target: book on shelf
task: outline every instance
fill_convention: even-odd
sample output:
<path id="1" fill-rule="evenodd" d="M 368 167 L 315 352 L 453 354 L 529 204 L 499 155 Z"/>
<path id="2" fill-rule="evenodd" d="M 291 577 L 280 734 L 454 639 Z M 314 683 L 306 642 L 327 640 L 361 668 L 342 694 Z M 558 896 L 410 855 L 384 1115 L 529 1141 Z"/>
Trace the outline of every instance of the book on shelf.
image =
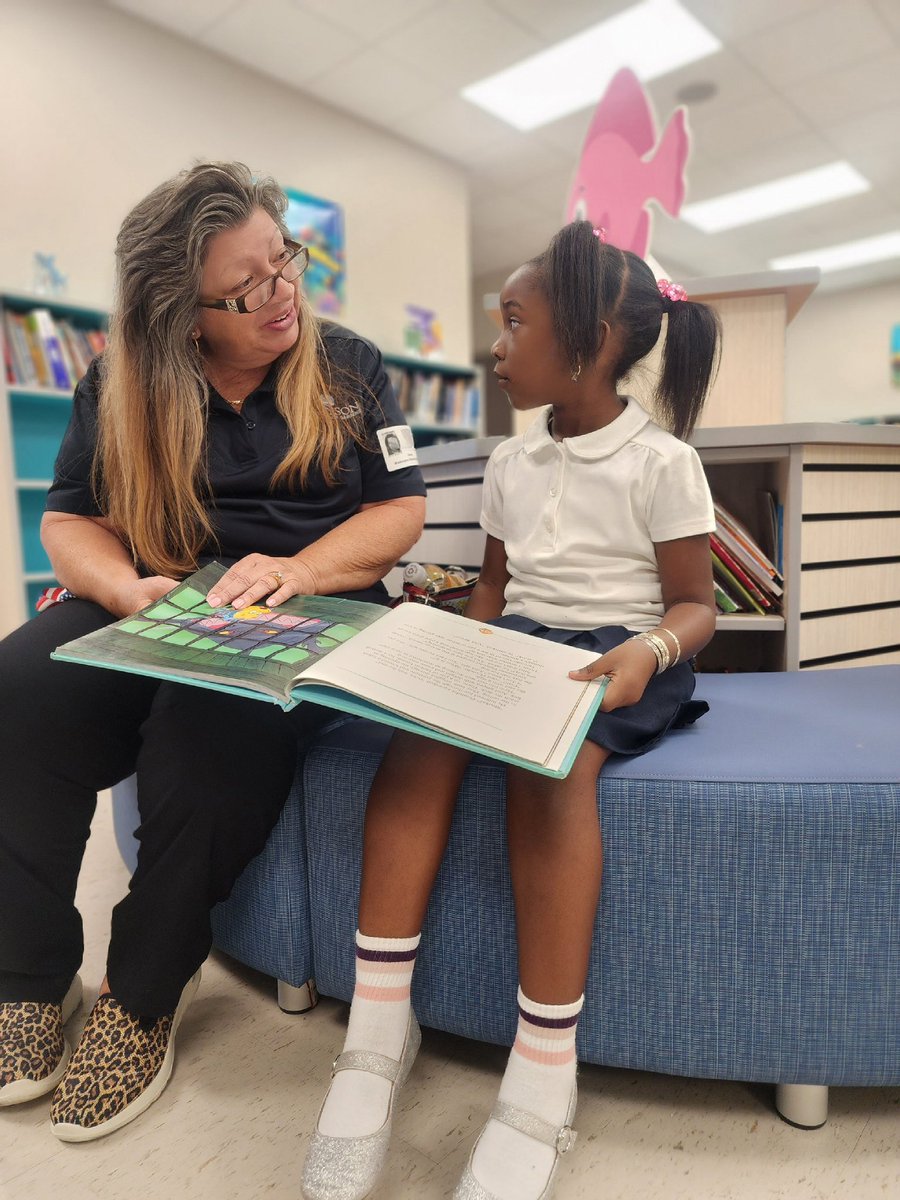
<path id="1" fill-rule="evenodd" d="M 740 611 L 740 605 L 731 597 L 718 580 L 714 579 L 714 589 L 716 605 L 718 610 L 723 613 L 732 613 Z"/>
<path id="2" fill-rule="evenodd" d="M 3 315 L 4 339 L 10 350 L 16 378 L 9 382 L 30 386 L 37 386 L 37 374 L 24 326 L 22 315 L 5 308 Z"/>
<path id="3" fill-rule="evenodd" d="M 597 659 L 596 653 L 492 626 L 426 605 L 404 604 L 393 607 L 318 596 L 297 596 L 272 609 L 261 603 L 242 610 L 209 607 L 204 599 L 226 569 L 218 562 L 202 568 L 142 611 L 55 649 L 53 659 L 137 673 L 278 703 L 285 711 L 306 700 L 455 745 L 553 777 L 567 775 L 601 701 L 606 681 L 576 682 L 567 673 Z"/>
<path id="4" fill-rule="evenodd" d="M 39 307 L 32 310 L 26 317 L 26 324 L 33 330 L 41 348 L 47 368 L 49 386 L 63 390 L 71 388 L 75 381 L 70 375 L 69 367 L 64 357 L 58 332 L 54 321 L 48 309 Z"/>
<path id="5" fill-rule="evenodd" d="M 716 527 L 710 538 L 714 578 L 740 611 L 773 614 L 781 611 L 783 591 L 783 579 L 780 572 L 747 528 L 718 501 L 714 501 Z"/>
<path id="6" fill-rule="evenodd" d="M 765 616 L 766 610 L 742 584 L 716 554 L 712 550 L 712 559 L 714 580 L 718 580 L 720 586 L 737 606 L 735 611 L 755 612 Z"/>
<path id="7" fill-rule="evenodd" d="M 83 329 L 67 318 L 54 316 L 46 306 L 38 306 L 25 313 L 7 308 L 3 311 L 4 358 L 7 365 L 8 382 L 13 386 L 42 387 L 71 390 L 84 374 L 93 357 L 104 349 L 107 336 L 102 329 Z"/>

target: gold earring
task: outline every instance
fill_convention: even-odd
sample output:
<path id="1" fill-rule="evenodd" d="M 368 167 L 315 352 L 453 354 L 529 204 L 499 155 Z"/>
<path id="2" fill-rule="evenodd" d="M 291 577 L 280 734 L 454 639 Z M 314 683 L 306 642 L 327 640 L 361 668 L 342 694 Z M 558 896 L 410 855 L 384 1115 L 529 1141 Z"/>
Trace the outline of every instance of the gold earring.
<path id="1" fill-rule="evenodd" d="M 580 376 L 582 368 L 581 362 L 579 361 L 576 371 L 572 373 L 571 378 L 573 382 L 577 382 Z"/>

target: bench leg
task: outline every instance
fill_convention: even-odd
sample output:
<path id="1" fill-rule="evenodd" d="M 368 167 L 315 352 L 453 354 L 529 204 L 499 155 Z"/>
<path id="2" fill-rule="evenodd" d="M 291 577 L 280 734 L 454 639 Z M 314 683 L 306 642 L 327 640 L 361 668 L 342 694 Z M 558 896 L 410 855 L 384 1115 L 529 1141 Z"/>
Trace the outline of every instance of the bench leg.
<path id="1" fill-rule="evenodd" d="M 293 1015 L 306 1013 L 316 1006 L 319 998 L 314 979 L 310 978 L 305 984 L 298 987 L 281 980 L 277 981 L 277 998 L 279 1007 L 286 1013 Z"/>
<path id="2" fill-rule="evenodd" d="M 775 1101 L 778 1114 L 788 1123 L 801 1129 L 815 1129 L 825 1125 L 828 1113 L 828 1087 L 824 1085 L 777 1084 Z"/>

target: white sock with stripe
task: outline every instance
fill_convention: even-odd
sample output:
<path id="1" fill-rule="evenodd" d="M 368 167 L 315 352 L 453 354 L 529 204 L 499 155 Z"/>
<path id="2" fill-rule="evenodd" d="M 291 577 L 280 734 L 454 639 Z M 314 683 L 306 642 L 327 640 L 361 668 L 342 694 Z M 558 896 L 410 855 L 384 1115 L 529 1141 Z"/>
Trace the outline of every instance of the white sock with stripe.
<path id="1" fill-rule="evenodd" d="M 543 1005 L 529 1000 L 520 989 L 518 993 L 519 1019 L 516 1038 L 500 1088 L 499 1100 L 533 1114 L 557 1128 L 565 1125 L 575 1082 L 577 1065 L 575 1039 L 578 1018 L 584 997 L 566 1005 Z M 479 1183 L 500 1200 L 536 1200 L 544 1191 L 556 1157 L 556 1151 L 515 1129 L 491 1120 L 478 1142 L 471 1169 Z"/>
<path id="2" fill-rule="evenodd" d="M 375 1052 L 400 1061 L 406 1035 L 410 1010 L 410 989 L 420 935 L 405 940 L 369 937 L 357 931 L 356 983 L 350 1013 L 344 1051 L 359 1050 Z M 346 1070 L 335 1074 L 318 1125 L 318 1130 L 325 1135 L 339 1137 L 359 1137 L 376 1132 L 386 1120 L 392 1087 L 388 1080 L 363 1071 Z"/>

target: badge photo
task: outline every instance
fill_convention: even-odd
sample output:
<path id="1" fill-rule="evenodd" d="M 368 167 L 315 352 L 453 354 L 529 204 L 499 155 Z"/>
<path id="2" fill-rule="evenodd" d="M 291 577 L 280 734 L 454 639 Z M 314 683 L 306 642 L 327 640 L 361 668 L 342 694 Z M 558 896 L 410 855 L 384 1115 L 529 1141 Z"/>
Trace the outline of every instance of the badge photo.
<path id="1" fill-rule="evenodd" d="M 418 463 L 412 432 L 407 425 L 398 425 L 378 429 L 377 433 L 384 461 L 388 470 L 392 471 L 407 467 Z"/>

